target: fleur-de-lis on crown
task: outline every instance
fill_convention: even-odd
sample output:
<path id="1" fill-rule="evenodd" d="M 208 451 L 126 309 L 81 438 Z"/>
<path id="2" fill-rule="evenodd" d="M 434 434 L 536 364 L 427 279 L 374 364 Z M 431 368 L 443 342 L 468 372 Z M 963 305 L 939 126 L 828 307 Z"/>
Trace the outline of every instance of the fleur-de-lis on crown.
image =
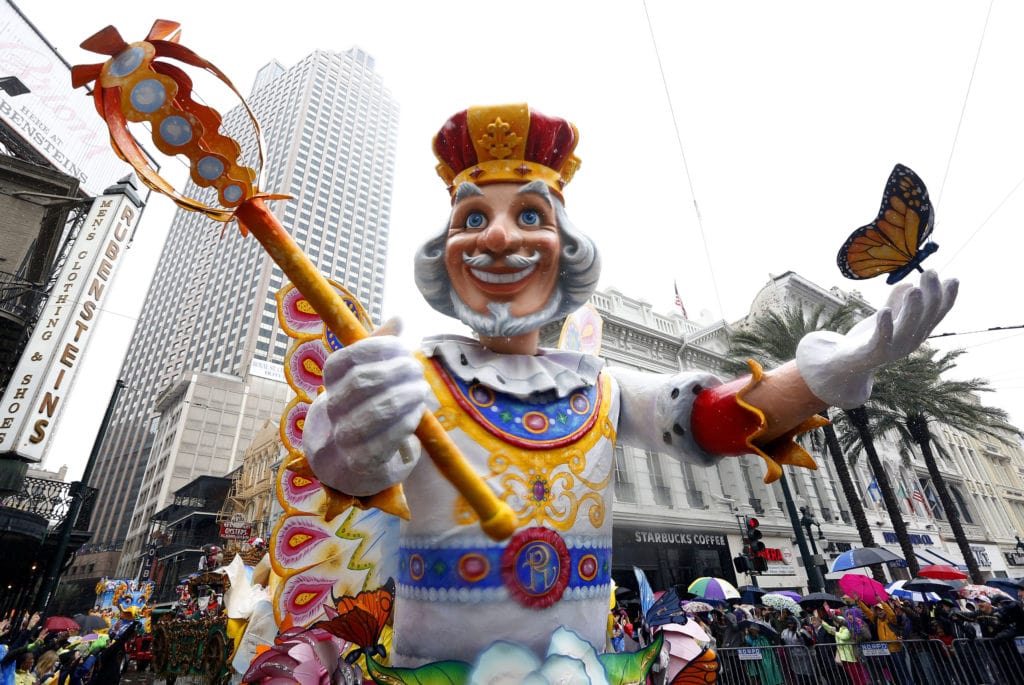
<path id="1" fill-rule="evenodd" d="M 521 142 L 519 136 L 512 130 L 510 124 L 503 122 L 501 118 L 497 117 L 494 122 L 488 125 L 486 132 L 478 143 L 486 147 L 494 159 L 503 159 L 511 155 L 514 148 Z"/>

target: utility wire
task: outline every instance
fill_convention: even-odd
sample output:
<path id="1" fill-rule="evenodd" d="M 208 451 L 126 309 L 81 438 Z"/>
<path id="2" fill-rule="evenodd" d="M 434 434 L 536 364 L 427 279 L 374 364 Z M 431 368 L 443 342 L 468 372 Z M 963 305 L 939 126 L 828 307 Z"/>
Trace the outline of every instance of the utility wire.
<path id="1" fill-rule="evenodd" d="M 928 339 L 932 339 L 946 337 L 981 333 L 1005 330 L 1012 330 L 1024 328 L 1024 324 L 1019 325 L 1005 326 L 999 326 L 971 331 L 959 332 L 949 332 L 928 336 Z"/>
<path id="2" fill-rule="evenodd" d="M 990 0 L 984 23 L 978 45 L 971 73 L 965 94 L 963 100 L 961 110 L 947 162 L 947 164 L 940 188 L 939 195 L 935 204 L 936 208 L 940 206 L 946 183 L 949 173 L 956 146 L 962 126 L 970 94 L 985 38 L 993 5 L 995 0 Z"/>
<path id="3" fill-rule="evenodd" d="M 691 196 L 714 292 L 721 316 L 726 317 L 708 245 L 701 214 L 697 200 L 673 103 L 648 8 L 647 1 L 644 0 L 643 5 L 646 19 L 660 74 L 678 145 Z"/>

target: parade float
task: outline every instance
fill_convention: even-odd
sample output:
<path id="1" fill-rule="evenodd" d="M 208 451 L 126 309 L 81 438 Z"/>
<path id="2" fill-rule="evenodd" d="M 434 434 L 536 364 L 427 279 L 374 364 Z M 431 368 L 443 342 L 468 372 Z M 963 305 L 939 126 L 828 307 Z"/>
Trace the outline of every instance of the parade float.
<path id="1" fill-rule="evenodd" d="M 153 658 L 151 629 L 153 607 L 150 602 L 154 591 L 154 583 L 150 581 L 141 581 L 134 579 L 118 579 L 114 580 L 103 578 L 96 586 L 97 599 L 95 607 L 109 624 L 109 627 L 96 632 L 108 632 L 111 637 L 116 637 L 132 623 L 137 625 L 134 635 L 125 641 L 125 658 L 140 671 L 146 670 Z"/>
<path id="2" fill-rule="evenodd" d="M 322 277 L 266 204 L 288 198 L 258 188 L 263 157 L 257 121 L 225 74 L 180 43 L 177 23 L 158 19 L 145 39 L 130 44 L 109 26 L 81 45 L 110 59 L 71 69 L 75 87 L 95 83 L 92 95 L 111 132 L 111 144 L 149 186 L 184 208 L 226 223 L 236 219 L 243 236 L 253 235 L 292 283 L 278 293 L 278 320 L 294 341 L 285 359 L 285 375 L 295 394 L 280 423 L 287 455 L 275 488 L 283 512 L 270 535 L 270 554 L 251 566 L 241 556 L 184 584 L 181 611 L 154 626 L 155 670 L 166 678 L 196 674 L 224 683 L 233 670 L 246 682 L 498 682 L 641 683 L 663 654 L 663 633 L 635 654 L 606 652 L 606 620 L 614 586 L 611 581 L 612 449 L 617 441 L 706 464 L 719 457 L 757 453 L 767 465 L 766 483 L 778 479 L 784 465 L 816 468 L 813 460 L 792 438 L 823 423 L 817 412 L 832 404 L 857 407 L 868 398 L 875 368 L 915 349 L 953 304 L 957 285 L 926 274 L 920 287 L 895 290 L 888 305 L 845 336 L 811 333 L 800 343 L 796 360 L 766 373 L 752 360 L 751 375 L 725 384 L 707 373 L 633 376 L 604 371 L 592 348 L 538 351 L 536 334 L 541 324 L 568 316 L 564 341 L 591 340 L 599 327 L 586 312 L 574 314 L 596 288 L 600 263 L 595 246 L 564 217 L 562 191 L 579 167 L 576 126 L 519 104 L 470 108 L 450 117 L 434 139 L 434 151 L 453 204 L 452 226 L 429 241 L 417 257 L 417 284 L 432 307 L 471 324 L 481 338 L 432 340 L 415 358 L 390 335 L 371 336 L 373 325 L 351 293 Z M 257 165 L 244 166 L 239 143 L 220 133 L 221 115 L 193 98 L 192 81 L 179 64 L 207 72 L 237 94 L 253 125 Z M 157 173 L 129 128 L 146 123 L 160 152 L 189 159 L 191 181 L 216 195 L 217 206 L 180 193 Z M 876 249 L 868 243 L 917 217 L 922 203 L 904 174 L 880 215 L 887 223 L 865 231 L 852 247 L 856 256 Z M 671 681 L 714 683 L 718 666 L 713 652 L 700 647 Z M 508 248 L 510 239 L 531 244 L 532 255 Z M 506 232 L 486 230 L 491 219 Z"/>

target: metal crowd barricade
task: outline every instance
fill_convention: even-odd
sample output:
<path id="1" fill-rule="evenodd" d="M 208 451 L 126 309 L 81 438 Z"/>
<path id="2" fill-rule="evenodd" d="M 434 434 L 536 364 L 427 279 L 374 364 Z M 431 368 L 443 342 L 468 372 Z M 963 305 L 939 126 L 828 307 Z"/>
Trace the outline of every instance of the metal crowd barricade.
<path id="1" fill-rule="evenodd" d="M 938 640 L 906 640 L 893 643 L 878 641 L 859 643 L 843 650 L 842 656 L 854 657 L 852 661 L 837 660 L 837 644 L 823 643 L 813 647 L 785 646 L 717 648 L 720 668 L 717 681 L 722 685 L 901 685 L 1024 685 L 1024 637 L 1013 640 L 956 640 L 949 646 Z"/>

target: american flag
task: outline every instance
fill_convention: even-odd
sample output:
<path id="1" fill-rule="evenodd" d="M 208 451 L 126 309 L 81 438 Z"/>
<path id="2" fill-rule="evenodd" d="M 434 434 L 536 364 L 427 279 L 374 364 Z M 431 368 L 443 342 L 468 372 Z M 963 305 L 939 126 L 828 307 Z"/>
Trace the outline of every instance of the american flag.
<path id="1" fill-rule="evenodd" d="M 677 282 L 674 281 L 675 299 L 675 303 L 680 309 L 684 317 L 684 318 L 688 319 L 687 311 L 684 306 L 678 291 L 678 287 Z"/>
<path id="2" fill-rule="evenodd" d="M 915 488 L 912 496 L 914 500 L 920 502 L 927 512 L 931 517 L 931 513 L 924 496 L 920 489 Z"/>

